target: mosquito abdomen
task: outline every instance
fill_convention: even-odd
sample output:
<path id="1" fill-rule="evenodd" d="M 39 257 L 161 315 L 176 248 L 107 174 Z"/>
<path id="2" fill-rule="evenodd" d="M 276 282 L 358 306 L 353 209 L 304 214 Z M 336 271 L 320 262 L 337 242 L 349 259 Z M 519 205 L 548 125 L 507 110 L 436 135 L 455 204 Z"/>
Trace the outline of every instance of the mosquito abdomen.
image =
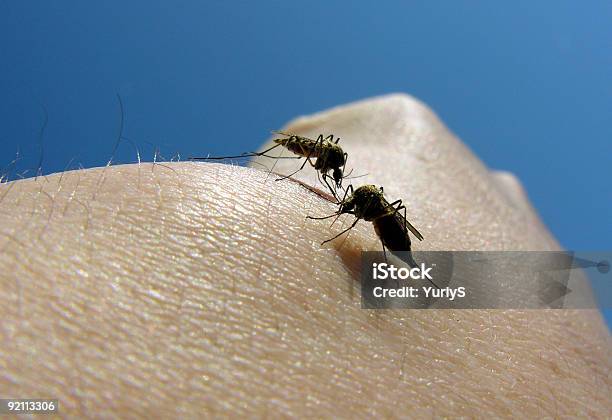
<path id="1" fill-rule="evenodd" d="M 402 260 L 412 267 L 416 267 L 417 264 L 413 257 L 411 250 L 411 241 L 408 233 L 404 228 L 402 219 L 396 215 L 388 215 L 372 221 L 376 232 L 386 248 L 388 249 Z"/>
<path id="2" fill-rule="evenodd" d="M 409 236 L 403 225 L 401 218 L 397 214 L 393 215 L 394 214 L 382 217 L 373 220 L 374 227 L 377 234 L 385 246 L 387 248 L 392 251 L 411 251 L 411 241 Z"/>

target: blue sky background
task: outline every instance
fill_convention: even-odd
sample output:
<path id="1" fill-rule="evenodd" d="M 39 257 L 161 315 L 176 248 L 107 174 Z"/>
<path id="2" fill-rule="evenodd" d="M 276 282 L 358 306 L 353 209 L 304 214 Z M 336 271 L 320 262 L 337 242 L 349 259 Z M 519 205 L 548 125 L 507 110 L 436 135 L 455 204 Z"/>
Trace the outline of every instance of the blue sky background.
<path id="1" fill-rule="evenodd" d="M 103 165 L 112 151 L 120 121 L 116 93 L 121 93 L 125 107 L 125 134 L 138 144 L 144 159 L 151 160 L 156 146 L 167 159 L 179 151 L 182 155 L 238 153 L 255 148 L 274 129 L 293 117 L 359 99 L 391 92 L 408 92 L 424 101 L 492 168 L 513 171 L 523 181 L 535 206 L 565 248 L 580 250 L 612 250 L 612 2 L 518 1 L 408 2 L 273 1 L 269 2 L 177 1 L 32 2 L 0 0 L 0 166 L 6 166 L 20 150 L 19 171 L 36 167 L 39 157 L 39 132 L 47 109 L 43 170 L 47 173 L 63 170 L 71 159 L 87 167 Z M 131 145 L 121 145 L 118 160 L 126 163 L 136 159 Z"/>

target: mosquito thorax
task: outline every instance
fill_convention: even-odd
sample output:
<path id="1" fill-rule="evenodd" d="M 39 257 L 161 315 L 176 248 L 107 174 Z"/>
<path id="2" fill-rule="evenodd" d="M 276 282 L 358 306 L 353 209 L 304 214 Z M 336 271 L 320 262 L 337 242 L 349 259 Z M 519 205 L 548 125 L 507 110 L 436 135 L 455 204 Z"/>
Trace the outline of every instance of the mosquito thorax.
<path id="1" fill-rule="evenodd" d="M 359 187 L 355 190 L 353 194 L 358 200 L 362 200 L 377 197 L 382 197 L 382 193 L 381 193 L 379 188 L 374 185 L 364 185 Z"/>
<path id="2" fill-rule="evenodd" d="M 365 185 L 356 189 L 352 194 L 351 199 L 354 203 L 355 211 L 356 216 L 365 220 L 370 221 L 379 215 L 381 210 L 384 208 L 384 198 L 382 192 L 374 185 Z"/>
<path id="3" fill-rule="evenodd" d="M 341 203 L 340 209 L 340 213 L 346 213 L 353 210 L 355 206 L 355 202 L 353 201 L 352 197 L 350 197 Z"/>

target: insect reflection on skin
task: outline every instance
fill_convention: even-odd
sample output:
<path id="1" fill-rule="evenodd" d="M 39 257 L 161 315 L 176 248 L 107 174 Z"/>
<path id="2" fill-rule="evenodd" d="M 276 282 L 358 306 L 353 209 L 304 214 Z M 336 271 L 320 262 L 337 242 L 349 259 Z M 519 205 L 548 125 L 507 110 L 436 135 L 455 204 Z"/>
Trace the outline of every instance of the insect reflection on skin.
<path id="1" fill-rule="evenodd" d="M 273 140 L 275 145 L 261 152 L 255 152 L 247 153 L 237 156 L 213 157 L 193 157 L 189 160 L 215 160 L 263 156 L 276 159 L 288 157 L 273 156 L 266 154 L 280 146 L 284 147 L 295 154 L 299 156 L 294 158 L 305 158 L 305 160 L 299 169 L 290 174 L 276 180 L 280 180 L 288 178 L 295 174 L 304 168 L 307 162 L 316 170 L 321 174 L 322 180 L 327 186 L 334 197 L 338 198 L 336 190 L 341 188 L 344 175 L 344 171 L 347 159 L 347 155 L 338 144 L 340 137 L 335 140 L 333 134 L 324 138 L 322 134 L 318 136 L 317 140 L 295 134 L 278 131 L 273 132 L 287 137 Z M 327 180 L 332 178 L 336 188 L 333 188 Z M 316 157 L 315 163 L 311 160 Z M 327 173 L 331 171 L 332 177 Z"/>
<path id="2" fill-rule="evenodd" d="M 373 223 L 376 232 L 382 244 L 386 260 L 386 249 L 393 251 L 405 251 L 407 255 L 407 263 L 413 267 L 418 266 L 411 255 L 411 241 L 408 231 L 415 235 L 420 241 L 424 239 L 420 232 L 406 219 L 406 208 L 402 203 L 402 199 L 390 203 L 385 199 L 383 188 L 372 185 L 365 185 L 353 190 L 353 185 L 349 185 L 342 200 L 339 204 L 339 208 L 337 212 L 329 216 L 321 217 L 306 216 L 311 219 L 321 220 L 339 216 L 343 214 L 353 214 L 356 219 L 349 227 L 333 237 L 323 242 L 322 245 L 339 237 L 353 228 L 360 219 Z"/>

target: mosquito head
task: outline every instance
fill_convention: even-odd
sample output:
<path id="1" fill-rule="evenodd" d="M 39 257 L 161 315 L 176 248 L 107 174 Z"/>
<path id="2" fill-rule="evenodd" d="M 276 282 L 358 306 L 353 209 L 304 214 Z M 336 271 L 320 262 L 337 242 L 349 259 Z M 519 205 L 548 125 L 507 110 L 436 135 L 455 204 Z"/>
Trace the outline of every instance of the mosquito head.
<path id="1" fill-rule="evenodd" d="M 350 194 L 347 198 L 345 193 L 345 196 L 341 202 L 339 208 L 338 212 L 341 214 L 351 212 L 355 209 L 356 203 L 354 194 Z M 348 193 L 350 189 L 352 192 L 351 186 L 349 186 L 349 190 L 345 192 Z"/>
<path id="2" fill-rule="evenodd" d="M 333 178 L 335 182 L 336 188 L 340 189 L 341 187 L 343 176 L 343 172 L 341 168 L 337 168 L 333 169 Z"/>
<path id="3" fill-rule="evenodd" d="M 341 214 L 351 212 L 354 208 L 355 204 L 351 201 L 353 200 L 349 200 L 344 202 L 340 205 L 339 212 Z"/>

